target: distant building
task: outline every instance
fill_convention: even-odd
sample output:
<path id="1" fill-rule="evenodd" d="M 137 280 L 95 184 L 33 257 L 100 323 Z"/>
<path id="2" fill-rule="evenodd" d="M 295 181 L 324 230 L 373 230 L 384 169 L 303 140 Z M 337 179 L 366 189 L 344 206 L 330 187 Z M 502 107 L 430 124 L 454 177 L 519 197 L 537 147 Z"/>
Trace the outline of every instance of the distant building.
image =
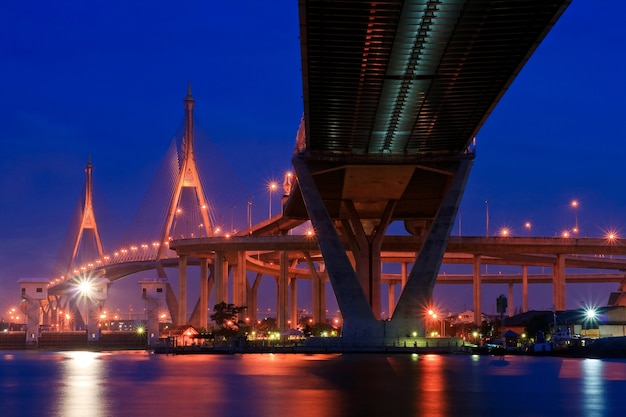
<path id="1" fill-rule="evenodd" d="M 470 324 L 474 323 L 474 310 L 467 310 L 463 312 L 462 312 L 457 315 L 456 319 L 452 320 L 451 320 L 453 324 Z M 489 316 L 485 315 L 487 314 L 481 313 L 481 322 L 484 321 L 490 321 Z"/>
<path id="2" fill-rule="evenodd" d="M 610 306 L 596 308 L 593 315 L 587 314 L 588 309 L 582 309 L 559 311 L 531 311 L 514 316 L 505 318 L 503 323 L 505 330 L 511 330 L 520 333 L 528 329 L 549 329 L 549 333 L 568 330 L 571 335 L 575 336 L 595 338 L 608 337 L 621 337 L 626 336 L 626 306 Z"/>

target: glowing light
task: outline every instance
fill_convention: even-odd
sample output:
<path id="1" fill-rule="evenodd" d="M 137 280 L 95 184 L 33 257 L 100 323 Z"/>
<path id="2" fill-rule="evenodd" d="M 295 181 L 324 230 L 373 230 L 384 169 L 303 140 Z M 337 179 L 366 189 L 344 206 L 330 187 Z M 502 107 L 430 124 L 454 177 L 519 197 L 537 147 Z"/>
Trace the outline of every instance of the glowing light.
<path id="1" fill-rule="evenodd" d="M 87 294 L 92 290 L 92 286 L 91 282 L 87 281 L 83 281 L 79 283 L 78 288 L 80 293 L 83 294 Z"/>
<path id="2" fill-rule="evenodd" d="M 606 232 L 605 237 L 609 242 L 609 243 L 613 243 L 614 242 L 618 239 L 618 235 L 616 231 L 614 230 L 610 230 Z"/>
<path id="3" fill-rule="evenodd" d="M 510 235 L 510 229 L 509 229 L 505 227 L 501 228 L 499 232 L 500 236 L 505 237 L 511 236 Z"/>

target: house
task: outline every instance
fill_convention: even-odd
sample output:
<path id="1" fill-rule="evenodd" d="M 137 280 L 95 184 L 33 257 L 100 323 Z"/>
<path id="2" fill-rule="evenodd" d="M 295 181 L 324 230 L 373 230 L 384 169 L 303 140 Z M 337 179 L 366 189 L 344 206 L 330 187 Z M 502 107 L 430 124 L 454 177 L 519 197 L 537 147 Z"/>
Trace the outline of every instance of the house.
<path id="1" fill-rule="evenodd" d="M 181 325 L 183 326 L 178 326 L 168 329 L 168 333 L 163 335 L 163 338 L 167 338 L 170 342 L 170 346 L 175 347 L 190 346 L 197 343 L 196 337 L 200 332 L 191 325 Z"/>

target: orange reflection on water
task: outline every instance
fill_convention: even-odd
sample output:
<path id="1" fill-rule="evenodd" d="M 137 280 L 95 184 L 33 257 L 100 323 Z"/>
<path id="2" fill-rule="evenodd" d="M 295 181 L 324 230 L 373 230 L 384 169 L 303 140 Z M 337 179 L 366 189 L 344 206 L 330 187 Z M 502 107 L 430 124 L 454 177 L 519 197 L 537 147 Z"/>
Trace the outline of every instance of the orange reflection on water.
<path id="1" fill-rule="evenodd" d="M 271 354 L 267 355 L 245 355 L 241 357 L 240 366 L 240 371 L 250 383 L 255 385 L 255 393 L 258 415 L 267 416 L 294 415 L 301 417 L 342 417 L 341 411 L 338 407 L 342 400 L 342 394 L 331 386 L 327 381 L 313 373 L 306 373 L 310 361 L 330 361 L 341 355 L 314 355 L 308 356 L 284 354 Z"/>
<path id="2" fill-rule="evenodd" d="M 444 373 L 444 362 L 441 355 L 431 355 L 420 355 L 418 361 L 420 365 L 419 379 L 419 388 L 421 395 L 418 396 L 419 400 L 417 407 L 420 415 L 432 417 L 441 416 L 448 416 L 448 406 L 445 391 L 447 384 Z"/>

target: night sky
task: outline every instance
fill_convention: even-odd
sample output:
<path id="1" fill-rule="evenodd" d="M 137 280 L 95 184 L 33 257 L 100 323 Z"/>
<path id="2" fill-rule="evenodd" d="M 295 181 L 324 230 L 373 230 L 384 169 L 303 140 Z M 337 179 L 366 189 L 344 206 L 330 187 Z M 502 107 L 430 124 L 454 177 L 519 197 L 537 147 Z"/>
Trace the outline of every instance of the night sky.
<path id="1" fill-rule="evenodd" d="M 297 129 L 303 111 L 297 1 L 264 2 L 150 1 L 135 2 L 66 0 L 62 2 L 5 0 L 0 7 L 0 211 L 0 308 L 2 312 L 18 302 L 18 278 L 48 276 L 61 248 L 84 183 L 84 168 L 89 156 L 93 162 L 96 212 L 106 248 L 128 227 L 183 117 L 183 104 L 188 82 L 192 82 L 196 117 L 255 200 L 254 219 L 259 222 L 267 213 L 267 180 L 281 177 L 289 167 Z M 581 236 L 601 236 L 611 228 L 626 235 L 626 197 L 622 164 L 626 157 L 626 130 L 624 119 L 626 88 L 626 30 L 623 25 L 626 3 L 620 0 L 574 0 L 516 79 L 477 136 L 477 155 L 460 210 L 461 232 L 465 235 L 485 235 L 485 200 L 489 200 L 490 232 L 507 225 L 515 236 L 525 234 L 524 222 L 532 222 L 532 235 L 555 236 L 574 225 L 575 214 L 569 202 L 579 200 L 578 218 Z M 593 286 L 568 286 L 568 308 L 578 307 L 582 301 L 604 304 L 615 285 Z M 437 303 L 454 312 L 472 307 L 471 288 L 447 286 L 434 292 Z M 551 309 L 551 285 L 530 287 L 530 308 Z M 111 288 L 125 288 L 139 299 L 137 276 Z M 485 312 L 491 313 L 491 297 L 507 290 L 493 287 L 484 294 Z M 124 302 L 111 298 L 110 306 L 124 309 Z"/>

